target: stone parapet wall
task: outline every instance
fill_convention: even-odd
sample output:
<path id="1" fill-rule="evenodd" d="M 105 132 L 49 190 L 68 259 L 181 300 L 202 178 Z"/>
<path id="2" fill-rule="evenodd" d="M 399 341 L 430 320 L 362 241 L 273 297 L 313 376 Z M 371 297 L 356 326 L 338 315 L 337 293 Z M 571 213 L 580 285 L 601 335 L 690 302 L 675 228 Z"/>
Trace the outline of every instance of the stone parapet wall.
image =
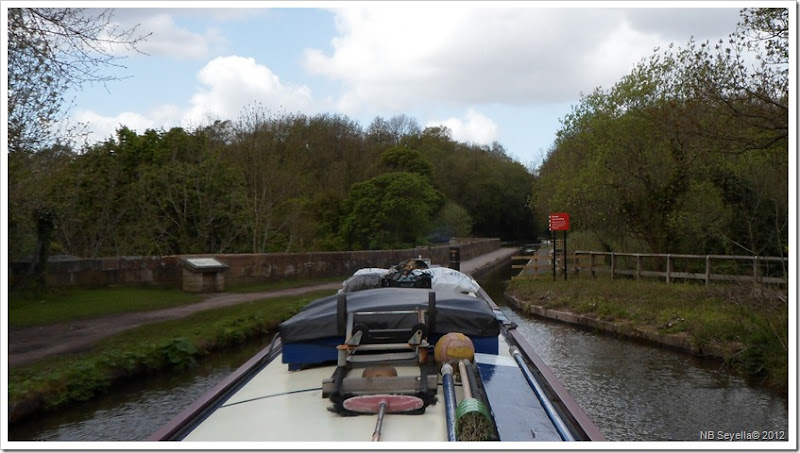
<path id="1" fill-rule="evenodd" d="M 113 285 L 134 286 L 180 286 L 182 265 L 179 256 L 144 257 L 138 256 L 125 256 L 88 259 L 62 259 L 48 261 L 46 281 L 49 287 L 92 287 Z M 29 264 L 25 262 L 11 262 L 10 271 L 12 282 L 24 274 Z"/>
<path id="2" fill-rule="evenodd" d="M 183 272 L 182 258 L 193 257 L 213 258 L 229 266 L 224 278 L 226 287 L 290 279 L 335 277 L 348 275 L 361 268 L 370 267 L 390 267 L 406 259 L 420 256 L 430 258 L 433 263 L 448 266 L 449 252 L 451 246 L 460 246 L 460 259 L 464 261 L 501 248 L 500 239 L 471 239 L 459 239 L 458 243 L 435 246 L 422 246 L 411 249 L 370 251 L 246 254 L 216 254 L 149 257 L 118 257 L 87 259 L 65 259 L 47 262 L 47 282 L 50 287 L 95 287 L 112 285 L 139 286 L 181 287 Z M 29 263 L 11 263 L 10 271 L 12 279 L 24 272 Z"/>

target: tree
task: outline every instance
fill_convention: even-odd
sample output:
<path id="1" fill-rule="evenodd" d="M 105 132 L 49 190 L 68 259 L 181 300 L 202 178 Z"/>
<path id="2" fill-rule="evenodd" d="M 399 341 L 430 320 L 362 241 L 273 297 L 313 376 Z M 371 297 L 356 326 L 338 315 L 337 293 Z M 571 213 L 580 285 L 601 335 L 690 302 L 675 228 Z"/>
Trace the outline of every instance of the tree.
<path id="1" fill-rule="evenodd" d="M 418 174 L 427 178 L 432 177 L 432 165 L 419 151 L 400 146 L 396 146 L 388 149 L 381 154 L 380 161 L 382 166 L 390 172 L 400 171 L 404 171 Z"/>
<path id="2" fill-rule="evenodd" d="M 367 136 L 374 142 L 380 145 L 398 145 L 403 138 L 420 134 L 421 129 L 415 119 L 404 114 L 394 116 L 387 121 L 383 117 L 377 116 L 367 129 Z"/>
<path id="3" fill-rule="evenodd" d="M 55 126 L 65 117 L 69 106 L 64 98 L 64 92 L 71 88 L 77 88 L 87 83 L 104 83 L 117 78 L 104 72 L 108 68 L 118 68 L 120 58 L 114 55 L 117 46 L 133 51 L 146 36 L 137 33 L 137 28 L 121 29 L 114 23 L 112 10 L 99 11 L 71 8 L 9 8 L 8 13 L 8 108 L 9 152 L 24 151 L 33 152 L 52 143 L 57 138 Z"/>
<path id="4" fill-rule="evenodd" d="M 533 203 L 539 213 L 555 210 L 571 211 L 574 228 L 594 233 L 604 245 L 616 250 L 632 247 L 658 252 L 779 254 L 786 243 L 788 168 L 788 82 L 784 75 L 785 23 L 787 10 L 743 11 L 744 22 L 725 46 L 721 41 L 717 46 L 691 41 L 685 48 L 669 48 L 642 62 L 609 90 L 598 89 L 583 99 L 564 120 L 553 148 L 541 168 L 535 185 Z M 745 63 L 747 52 L 760 51 L 762 64 L 751 68 Z M 770 32 L 753 34 L 747 25 L 759 24 Z"/>
<path id="5" fill-rule="evenodd" d="M 65 191 L 61 183 L 65 171 L 75 156 L 70 148 L 63 146 L 52 146 L 35 154 L 17 153 L 8 155 L 9 175 L 8 212 L 8 261 L 21 260 L 28 261 L 26 273 L 22 278 L 11 283 L 16 288 L 26 287 L 38 292 L 46 289 L 45 277 L 47 258 L 50 254 L 56 240 L 56 230 L 57 222 L 67 210 L 55 200 Z"/>
<path id="6" fill-rule="evenodd" d="M 519 212 L 527 213 L 523 200 L 531 185 L 523 167 L 509 159 L 498 144 L 484 148 L 453 142 L 445 129 L 430 129 L 427 134 L 404 137 L 400 145 L 375 146 L 355 122 L 341 115 L 271 115 L 256 107 L 234 122 L 220 121 L 190 132 L 179 128 L 136 132 L 126 127 L 119 128 L 114 137 L 75 152 L 67 147 L 52 147 L 36 153 L 15 152 L 9 155 L 12 207 L 9 222 L 11 260 L 17 261 L 51 248 L 54 252 L 89 257 L 116 255 L 147 255 L 197 253 L 251 253 L 405 247 L 427 242 L 433 233 L 468 235 L 472 226 L 473 210 L 491 212 L 492 218 L 481 217 L 487 236 L 506 236 L 505 223 Z M 445 189 L 458 198 L 448 201 L 442 193 Z M 469 191 L 449 183 L 471 184 Z M 425 154 L 415 150 L 416 143 L 426 150 Z M 481 184 L 490 184 L 492 188 L 481 191 Z"/>
<path id="7" fill-rule="evenodd" d="M 788 58 L 789 38 L 789 10 L 784 8 L 742 9 L 740 23 L 727 42 L 720 41 L 714 45 L 690 41 L 685 48 L 667 51 L 652 58 L 647 67 L 659 96 L 670 98 L 674 104 L 680 106 L 680 114 L 672 121 L 676 136 L 680 135 L 682 143 L 695 142 L 697 148 L 707 150 L 703 179 L 714 181 L 719 192 L 736 213 L 730 217 L 728 231 L 714 232 L 729 252 L 782 254 L 785 247 L 788 218 L 789 74 Z"/>
<path id="8" fill-rule="evenodd" d="M 218 155 L 212 151 L 210 156 L 195 164 L 176 160 L 160 166 L 150 166 L 138 185 L 144 198 L 150 200 L 147 206 L 148 229 L 141 232 L 149 232 L 153 239 L 152 243 L 158 247 L 154 251 L 161 255 L 180 254 L 225 253 L 237 240 L 242 231 L 231 226 L 241 223 L 243 198 L 241 179 L 238 172 L 226 165 Z"/>
<path id="9" fill-rule="evenodd" d="M 95 13 L 90 10 L 67 8 L 9 8 L 8 13 L 8 148 L 10 154 L 32 154 L 62 146 L 76 136 L 74 127 L 61 124 L 70 108 L 63 95 L 69 88 L 77 88 L 86 83 L 103 83 L 116 77 L 104 74 L 103 69 L 120 66 L 110 46 L 122 46 L 132 50 L 146 37 L 136 34 L 136 28 L 121 30 L 113 24 L 111 9 Z M 48 196 L 35 196 L 37 207 L 33 209 L 26 205 L 10 204 L 9 217 L 13 219 L 10 240 L 24 243 L 32 228 L 36 236 L 31 271 L 38 274 L 32 280 L 43 283 L 47 258 L 54 231 L 59 223 L 59 210 Z M 51 186 L 47 179 L 40 179 L 42 172 L 34 168 L 26 170 L 21 167 L 25 164 L 36 164 L 38 159 L 14 159 L 16 174 L 9 174 L 9 195 L 11 199 L 23 199 L 32 195 L 19 192 L 32 188 Z M 24 174 L 35 179 L 28 181 L 23 180 Z M 27 216 L 33 216 L 29 223 L 22 219 Z"/>
<path id="10" fill-rule="evenodd" d="M 433 165 L 432 182 L 447 198 L 466 210 L 469 217 L 472 233 L 483 237 L 499 237 L 505 240 L 520 240 L 535 237 L 533 218 L 527 203 L 533 182 L 533 176 L 525 167 L 508 156 L 502 146 L 496 142 L 488 146 L 469 145 L 454 141 L 447 127 L 429 127 L 419 134 L 405 138 L 404 144 L 412 149 L 419 150 L 420 154 Z"/>
<path id="11" fill-rule="evenodd" d="M 343 202 L 344 214 L 340 230 L 343 239 L 351 249 L 378 249 L 411 247 L 423 241 L 429 229 L 432 216 L 442 204 L 443 198 L 425 178 L 417 174 L 404 172 L 393 172 L 380 175 L 365 182 L 354 184 L 348 196 Z"/>
<path id="12" fill-rule="evenodd" d="M 473 221 L 467 210 L 453 201 L 448 200 L 437 213 L 432 221 L 432 237 L 445 241 L 453 237 L 469 237 L 472 231 Z"/>

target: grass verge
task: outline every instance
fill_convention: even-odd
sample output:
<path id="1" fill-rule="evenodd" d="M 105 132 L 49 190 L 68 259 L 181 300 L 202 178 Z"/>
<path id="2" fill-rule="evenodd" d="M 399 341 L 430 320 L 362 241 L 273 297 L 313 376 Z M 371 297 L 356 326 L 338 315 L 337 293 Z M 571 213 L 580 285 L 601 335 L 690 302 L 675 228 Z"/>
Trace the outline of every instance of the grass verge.
<path id="1" fill-rule="evenodd" d="M 186 293 L 179 289 L 115 287 L 84 289 L 69 288 L 52 290 L 46 294 L 37 296 L 31 293 L 15 292 L 9 294 L 9 328 L 20 328 L 87 319 L 109 315 L 162 309 L 199 302 L 209 295 Z M 342 281 L 343 278 L 289 280 L 253 285 L 247 285 L 228 288 L 228 292 L 241 293 L 262 292 L 301 287 L 324 283 Z"/>
<path id="2" fill-rule="evenodd" d="M 273 333 L 280 322 L 290 317 L 313 299 L 331 294 L 331 291 L 320 291 L 299 296 L 269 299 L 243 303 L 235 306 L 201 312 L 183 319 L 142 326 L 108 338 L 88 352 L 43 360 L 8 370 L 9 421 L 14 422 L 37 412 L 54 410 L 79 401 L 85 401 L 107 390 L 117 381 L 176 368 L 192 367 L 198 359 L 215 351 L 236 346 L 252 338 Z"/>
<path id="3" fill-rule="evenodd" d="M 92 318 L 114 314 L 161 309 L 197 302 L 203 299 L 203 295 L 185 293 L 178 289 L 109 287 L 94 289 L 67 289 L 53 290 L 46 294 L 36 297 L 32 295 L 18 292 L 9 293 L 9 305 L 8 312 L 9 328 L 19 328 Z"/>
<path id="4" fill-rule="evenodd" d="M 664 334 L 687 334 L 696 349 L 700 350 L 709 345 L 719 346 L 726 352 L 723 360 L 734 368 L 753 378 L 761 379 L 770 387 L 786 393 L 788 386 L 788 299 L 785 291 L 759 286 L 737 284 L 704 286 L 693 283 L 669 283 L 648 281 L 575 278 L 567 281 L 543 279 L 514 279 L 506 290 L 521 300 L 547 308 L 560 309 L 606 321 L 622 323 Z"/>

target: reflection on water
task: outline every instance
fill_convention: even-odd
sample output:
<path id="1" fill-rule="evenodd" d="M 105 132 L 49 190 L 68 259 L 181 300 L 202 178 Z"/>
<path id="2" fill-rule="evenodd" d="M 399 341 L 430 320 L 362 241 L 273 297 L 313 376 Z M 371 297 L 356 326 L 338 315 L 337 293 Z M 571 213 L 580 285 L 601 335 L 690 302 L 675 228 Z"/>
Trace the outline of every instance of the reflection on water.
<path id="1" fill-rule="evenodd" d="M 718 362 L 705 361 L 680 353 L 593 333 L 563 324 L 521 316 L 504 305 L 504 311 L 578 402 L 593 419 L 609 441 L 660 441 L 679 440 L 698 441 L 700 431 L 788 430 L 788 400 L 760 387 L 749 386 L 745 380 L 724 370 Z M 90 441 L 142 441 L 270 342 L 267 338 L 234 354 L 219 356 L 188 372 L 143 380 L 97 400 L 58 414 L 9 427 L 9 440 Z M 502 305 L 503 282 L 511 277 L 509 267 L 484 277 L 480 281 L 497 303 Z"/>

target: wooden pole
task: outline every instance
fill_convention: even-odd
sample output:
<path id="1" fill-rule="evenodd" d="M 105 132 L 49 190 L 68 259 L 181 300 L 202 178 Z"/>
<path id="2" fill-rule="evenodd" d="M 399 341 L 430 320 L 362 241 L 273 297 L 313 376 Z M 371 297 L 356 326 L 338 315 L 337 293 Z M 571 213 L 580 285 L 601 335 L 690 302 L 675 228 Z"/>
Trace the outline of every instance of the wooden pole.
<path id="1" fill-rule="evenodd" d="M 611 276 L 612 280 L 614 279 L 615 271 L 615 253 L 613 252 L 611 252 Z"/>
<path id="2" fill-rule="evenodd" d="M 754 282 L 758 282 L 758 256 L 754 256 L 753 259 L 753 278 Z"/>
<path id="3" fill-rule="evenodd" d="M 636 280 L 640 280 L 641 276 L 641 266 L 642 268 L 641 254 L 637 254 L 636 256 L 637 260 L 636 275 Z"/>
<path id="4" fill-rule="evenodd" d="M 671 279 L 671 255 L 667 253 L 666 260 L 666 283 L 670 283 Z"/>
<path id="5" fill-rule="evenodd" d="M 563 243 L 564 265 L 564 279 L 566 282 L 568 273 L 567 262 L 567 232 L 568 231 L 564 230 L 563 237 Z"/>
<path id="6" fill-rule="evenodd" d="M 555 231 L 551 231 L 552 247 L 553 253 L 552 258 L 553 280 L 554 282 L 556 279 L 556 260 L 557 256 L 556 241 L 556 235 Z"/>

